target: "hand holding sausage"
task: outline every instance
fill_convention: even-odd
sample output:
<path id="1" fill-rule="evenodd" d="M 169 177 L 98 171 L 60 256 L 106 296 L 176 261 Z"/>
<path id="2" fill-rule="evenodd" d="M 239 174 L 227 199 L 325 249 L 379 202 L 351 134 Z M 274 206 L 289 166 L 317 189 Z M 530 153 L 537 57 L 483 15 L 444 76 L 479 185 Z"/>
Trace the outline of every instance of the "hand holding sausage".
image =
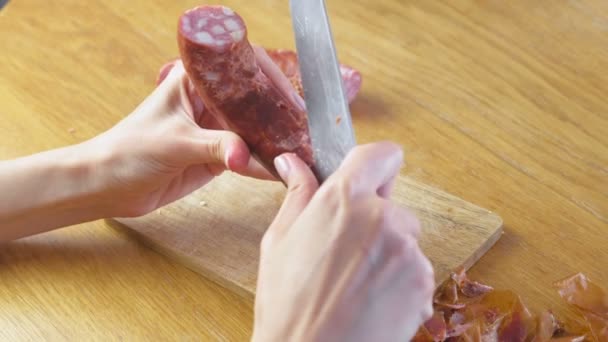
<path id="1" fill-rule="evenodd" d="M 397 206 L 389 200 L 392 184 L 402 164 L 402 151 L 391 143 L 379 143 L 356 147 L 347 157 L 339 169 L 319 188 L 312 173 L 301 160 L 293 155 L 283 155 L 276 160 L 277 170 L 288 185 L 288 193 L 283 205 L 263 239 L 255 309 L 254 340 L 265 341 L 404 341 L 413 336 L 421 324 L 431 316 L 434 279 L 432 266 L 416 244 L 420 226 L 415 217 L 405 209 Z"/>
<path id="2" fill-rule="evenodd" d="M 132 113 L 110 130 L 86 143 L 92 150 L 108 152 L 105 162 L 107 172 L 100 175 L 106 193 L 120 200 L 119 207 L 113 216 L 131 216 L 140 215 L 167 204 L 186 195 L 207 183 L 215 176 L 226 170 L 230 170 L 242 175 L 265 179 L 275 179 L 264 168 L 251 157 L 246 143 L 235 133 L 217 129 L 202 128 L 208 123 L 214 124 L 203 109 L 203 105 L 186 74 L 181 61 L 176 61 L 162 71 L 162 78 L 157 88 Z"/>

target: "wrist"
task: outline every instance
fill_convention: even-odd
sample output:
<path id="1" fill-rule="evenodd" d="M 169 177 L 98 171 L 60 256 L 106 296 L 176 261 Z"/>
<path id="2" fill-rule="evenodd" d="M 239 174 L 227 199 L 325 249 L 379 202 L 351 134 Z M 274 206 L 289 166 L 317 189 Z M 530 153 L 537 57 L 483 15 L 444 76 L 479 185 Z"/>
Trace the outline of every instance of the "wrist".
<path id="1" fill-rule="evenodd" d="M 87 141 L 82 143 L 59 149 L 56 156 L 49 156 L 61 159 L 54 167 L 55 168 L 57 185 L 63 188 L 56 193 L 62 194 L 53 200 L 56 208 L 63 212 L 81 212 L 82 219 L 87 220 L 101 219 L 110 216 L 113 210 L 113 202 L 106 193 L 106 186 L 110 164 L 110 154 L 91 141 Z"/>
<path id="2" fill-rule="evenodd" d="M 49 230 L 105 217 L 109 211 L 109 202 L 103 196 L 103 183 L 98 175 L 104 159 L 103 154 L 91 149 L 89 143 L 84 143 L 43 152 L 9 161 L 0 162 L 0 200 L 3 204 L 0 208 L 0 240 L 10 240 Z"/>

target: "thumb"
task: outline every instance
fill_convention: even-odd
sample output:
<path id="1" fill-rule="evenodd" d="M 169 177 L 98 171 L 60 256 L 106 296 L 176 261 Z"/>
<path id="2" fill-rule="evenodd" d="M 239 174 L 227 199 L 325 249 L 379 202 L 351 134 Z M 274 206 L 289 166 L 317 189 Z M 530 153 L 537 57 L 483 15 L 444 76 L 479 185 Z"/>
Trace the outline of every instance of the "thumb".
<path id="1" fill-rule="evenodd" d="M 283 154 L 275 159 L 275 166 L 280 176 L 287 186 L 287 193 L 283 203 L 273 222 L 269 228 L 267 234 L 274 236 L 279 235 L 290 227 L 301 213 L 306 207 L 317 190 L 319 186 L 317 181 L 309 166 L 294 154 Z"/>
<path id="2" fill-rule="evenodd" d="M 245 170 L 249 164 L 250 154 L 249 150 L 245 142 L 234 132 L 221 130 L 210 130 L 194 127 L 194 133 L 189 136 L 185 149 L 183 153 L 189 156 L 189 164 L 207 164 L 237 172 L 241 172 Z"/>

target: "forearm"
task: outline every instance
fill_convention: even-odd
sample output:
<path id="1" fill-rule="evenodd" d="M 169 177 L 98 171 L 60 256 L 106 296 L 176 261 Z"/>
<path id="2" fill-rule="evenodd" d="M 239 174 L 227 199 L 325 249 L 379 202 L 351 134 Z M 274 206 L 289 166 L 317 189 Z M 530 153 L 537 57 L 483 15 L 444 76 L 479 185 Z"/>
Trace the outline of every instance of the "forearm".
<path id="1" fill-rule="evenodd" d="M 109 201 L 105 201 L 101 195 L 102 187 L 96 175 L 100 166 L 104 164 L 103 158 L 80 145 L 74 145 L 8 161 L 0 161 L 0 241 L 11 240 L 49 230 L 105 217 L 108 210 Z"/>

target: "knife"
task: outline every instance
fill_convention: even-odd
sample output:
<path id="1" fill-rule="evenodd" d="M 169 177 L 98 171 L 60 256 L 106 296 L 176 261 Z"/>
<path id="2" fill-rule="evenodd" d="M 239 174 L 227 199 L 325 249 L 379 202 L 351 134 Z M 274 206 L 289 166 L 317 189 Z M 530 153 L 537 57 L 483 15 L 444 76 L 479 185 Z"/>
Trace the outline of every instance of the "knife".
<path id="1" fill-rule="evenodd" d="M 308 118 L 308 124 L 313 151 L 314 166 L 312 170 L 320 183 L 326 180 L 340 165 L 346 155 L 356 144 L 347 98 L 345 94 L 328 16 L 324 0 L 290 0 L 290 8 L 298 58 Z"/>

